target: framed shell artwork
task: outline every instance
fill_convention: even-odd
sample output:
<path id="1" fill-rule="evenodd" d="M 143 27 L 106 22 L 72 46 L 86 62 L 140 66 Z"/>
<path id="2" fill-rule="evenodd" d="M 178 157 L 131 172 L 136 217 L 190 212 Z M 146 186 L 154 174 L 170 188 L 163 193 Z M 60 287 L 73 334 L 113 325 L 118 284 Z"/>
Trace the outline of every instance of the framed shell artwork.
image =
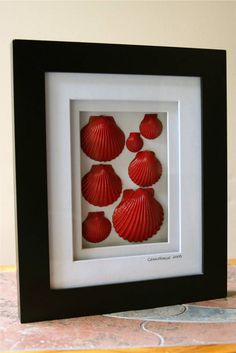
<path id="1" fill-rule="evenodd" d="M 21 322 L 27 322 L 150 308 L 226 296 L 227 242 L 226 102 L 226 55 L 225 50 L 176 48 L 147 46 L 20 40 L 13 40 L 16 186 L 18 247 L 18 290 Z"/>

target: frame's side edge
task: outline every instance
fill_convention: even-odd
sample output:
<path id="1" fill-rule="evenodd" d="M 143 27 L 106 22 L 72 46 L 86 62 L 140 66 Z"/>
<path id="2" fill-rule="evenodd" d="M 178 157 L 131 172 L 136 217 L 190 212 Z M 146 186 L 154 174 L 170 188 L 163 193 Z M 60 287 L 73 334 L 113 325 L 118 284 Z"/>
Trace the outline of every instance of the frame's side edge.
<path id="1" fill-rule="evenodd" d="M 227 117 L 226 94 L 226 51 L 219 51 L 216 56 L 215 60 L 212 58 L 212 64 L 209 70 L 202 79 L 202 103 L 203 117 L 202 115 L 203 133 L 202 157 L 203 165 L 203 219 L 204 253 L 203 259 L 204 265 L 204 270 L 209 280 L 210 286 L 216 290 L 221 290 L 222 296 L 226 296 L 227 292 Z M 215 253 L 213 262 L 213 252 Z M 208 254 L 212 254 L 210 258 Z"/>
<path id="2" fill-rule="evenodd" d="M 224 167 L 225 171 L 225 184 L 224 188 L 225 198 L 225 215 L 224 213 L 225 224 L 224 229 L 225 227 L 225 235 L 226 239 L 225 240 L 226 244 L 225 253 L 226 269 L 225 267 L 226 290 L 225 297 L 227 294 L 227 275 L 228 265 L 227 267 L 228 261 L 227 262 L 228 256 L 228 147 L 227 143 L 228 137 L 227 131 L 228 126 L 227 111 L 227 52 L 225 51 L 223 52 L 224 56 L 224 76 L 223 74 L 224 80 L 224 94 L 225 98 L 224 107 L 224 127 L 225 135 L 224 133 L 225 138 L 224 142 L 225 148 L 224 152 L 225 156 L 225 163 Z"/>
<path id="3" fill-rule="evenodd" d="M 18 315 L 20 319 L 21 316 L 21 298 L 20 265 L 19 243 L 18 228 L 18 218 L 17 195 L 17 185 L 16 150 L 16 126 L 15 121 L 17 109 L 16 98 L 17 93 L 16 84 L 16 79 L 17 73 L 16 74 L 17 61 L 17 56 L 16 41 L 13 40 L 12 45 L 12 60 L 13 64 L 12 71 L 12 85 L 14 98 L 13 111 L 13 128 L 14 144 L 13 149 L 14 167 L 13 165 L 14 171 L 14 200 L 15 208 L 14 206 L 15 212 L 15 225 L 16 257 L 16 268 L 17 290 Z"/>

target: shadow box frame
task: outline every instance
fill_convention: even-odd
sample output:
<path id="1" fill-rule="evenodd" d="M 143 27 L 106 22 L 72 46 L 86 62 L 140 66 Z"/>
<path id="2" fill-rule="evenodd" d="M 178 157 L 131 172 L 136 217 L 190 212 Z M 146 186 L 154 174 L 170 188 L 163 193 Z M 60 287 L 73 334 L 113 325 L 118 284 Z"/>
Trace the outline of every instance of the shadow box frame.
<path id="1" fill-rule="evenodd" d="M 19 304 L 20 319 L 22 323 L 79 316 L 110 313 L 118 311 L 133 310 L 225 297 L 227 292 L 227 147 L 226 114 L 226 54 L 225 50 L 163 47 L 131 45 L 44 41 L 28 40 L 13 40 L 13 49 L 15 158 L 17 222 L 17 264 Z M 50 262 L 48 200 L 46 104 L 46 89 L 45 78 L 46 73 L 60 73 L 101 75 L 124 75 L 152 77 L 196 77 L 200 78 L 201 116 L 201 203 L 202 232 L 199 236 L 202 240 L 201 259 L 202 273 L 132 281 L 68 288 L 52 289 L 50 285 Z M 158 266 L 158 261 L 153 261 L 154 266 Z"/>

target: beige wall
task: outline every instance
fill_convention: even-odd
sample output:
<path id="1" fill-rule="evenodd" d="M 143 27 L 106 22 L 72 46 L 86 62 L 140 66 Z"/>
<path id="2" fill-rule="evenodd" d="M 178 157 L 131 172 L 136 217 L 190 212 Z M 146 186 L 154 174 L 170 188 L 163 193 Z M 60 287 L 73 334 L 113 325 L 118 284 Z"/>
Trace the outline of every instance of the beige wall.
<path id="1" fill-rule="evenodd" d="M 13 180 L 13 153 L 12 130 L 12 89 L 11 42 L 13 38 L 26 39 L 77 41 L 138 44 L 226 49 L 228 57 L 228 145 L 229 167 L 229 257 L 236 257 L 236 114 L 236 2 L 220 1 L 216 2 L 192 1 L 186 2 L 152 1 L 39 1 L 0 1 L 0 264 L 15 264 L 15 239 Z"/>

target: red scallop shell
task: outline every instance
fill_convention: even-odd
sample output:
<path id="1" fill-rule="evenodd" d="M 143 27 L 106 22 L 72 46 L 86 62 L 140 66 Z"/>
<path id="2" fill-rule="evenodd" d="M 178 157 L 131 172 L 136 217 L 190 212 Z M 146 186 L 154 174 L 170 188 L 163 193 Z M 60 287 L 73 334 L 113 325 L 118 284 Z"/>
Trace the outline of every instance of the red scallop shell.
<path id="1" fill-rule="evenodd" d="M 90 170 L 82 179 L 82 193 L 84 197 L 89 203 L 93 205 L 103 207 L 101 206 L 106 206 L 111 204 L 117 200 L 121 193 L 122 187 L 121 179 L 115 172 L 111 165 L 99 164 L 101 165 L 93 165 Z"/>
<path id="2" fill-rule="evenodd" d="M 143 140 L 140 135 L 140 133 L 136 132 L 131 132 L 126 142 L 126 145 L 129 151 L 134 152 L 138 152 L 143 146 Z"/>
<path id="3" fill-rule="evenodd" d="M 125 136 L 123 132 L 117 125 L 113 117 L 109 116 L 99 115 L 101 116 L 91 116 L 88 124 L 81 129 L 81 146 L 84 153 L 92 159 L 98 161 L 110 161 L 118 156 L 122 151 L 124 147 L 125 143 Z"/>
<path id="4" fill-rule="evenodd" d="M 115 209 L 113 215 L 113 225 L 116 231 L 120 237 L 131 242 L 141 242 L 151 237 L 158 232 L 163 222 L 164 218 L 164 214 L 163 209 L 161 205 L 154 197 L 154 189 L 144 189 L 140 188 L 136 190 L 128 190 L 128 194 L 124 190 L 124 195 L 121 202 Z"/>
<path id="5" fill-rule="evenodd" d="M 128 168 L 128 173 L 132 181 L 136 184 L 143 187 L 148 186 L 150 186 L 154 184 L 160 179 L 162 172 L 162 166 L 160 162 L 156 157 L 154 152 L 152 151 L 141 151 L 136 154 L 136 156 L 131 162 Z"/>
<path id="6" fill-rule="evenodd" d="M 141 135 L 148 139 L 154 139 L 160 135 L 162 131 L 163 127 L 161 122 L 158 118 L 158 114 L 145 114 L 143 119 L 140 124 L 139 128 L 140 128 Z"/>
<path id="7" fill-rule="evenodd" d="M 106 239 L 109 235 L 111 231 L 111 222 L 104 216 L 104 212 L 89 212 L 87 217 L 82 224 L 82 234 L 84 238 L 88 241 L 93 243 L 97 243 L 102 241 Z"/>

